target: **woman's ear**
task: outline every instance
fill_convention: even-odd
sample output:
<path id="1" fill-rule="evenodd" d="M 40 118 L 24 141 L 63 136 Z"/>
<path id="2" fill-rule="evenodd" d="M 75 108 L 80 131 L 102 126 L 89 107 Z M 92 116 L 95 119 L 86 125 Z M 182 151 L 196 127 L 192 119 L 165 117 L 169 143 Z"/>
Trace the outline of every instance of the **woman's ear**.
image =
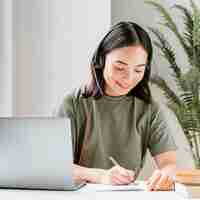
<path id="1" fill-rule="evenodd" d="M 94 68 L 97 69 L 103 69 L 104 64 L 104 60 L 101 55 L 100 57 L 99 55 L 98 59 L 95 59 L 93 63 Z"/>
<path id="2" fill-rule="evenodd" d="M 100 69 L 103 69 L 105 65 L 105 55 L 100 55 L 98 58 L 98 64 Z"/>

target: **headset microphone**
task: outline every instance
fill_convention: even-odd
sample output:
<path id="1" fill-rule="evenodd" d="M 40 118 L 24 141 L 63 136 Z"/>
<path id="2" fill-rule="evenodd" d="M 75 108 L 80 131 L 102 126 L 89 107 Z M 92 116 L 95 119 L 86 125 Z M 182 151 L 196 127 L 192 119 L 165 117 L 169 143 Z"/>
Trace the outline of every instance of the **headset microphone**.
<path id="1" fill-rule="evenodd" d="M 93 66 L 92 68 L 95 80 L 97 86 L 102 96 L 104 95 L 103 91 L 101 87 L 97 78 L 95 67 Z"/>

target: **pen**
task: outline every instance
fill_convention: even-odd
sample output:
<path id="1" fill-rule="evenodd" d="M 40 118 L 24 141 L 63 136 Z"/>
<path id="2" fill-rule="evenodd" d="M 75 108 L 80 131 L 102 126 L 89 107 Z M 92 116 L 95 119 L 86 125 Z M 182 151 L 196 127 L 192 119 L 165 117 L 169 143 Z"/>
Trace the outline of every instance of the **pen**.
<path id="1" fill-rule="evenodd" d="M 116 166 L 116 165 L 120 166 L 118 162 L 112 157 L 110 156 L 109 158 L 114 165 Z"/>

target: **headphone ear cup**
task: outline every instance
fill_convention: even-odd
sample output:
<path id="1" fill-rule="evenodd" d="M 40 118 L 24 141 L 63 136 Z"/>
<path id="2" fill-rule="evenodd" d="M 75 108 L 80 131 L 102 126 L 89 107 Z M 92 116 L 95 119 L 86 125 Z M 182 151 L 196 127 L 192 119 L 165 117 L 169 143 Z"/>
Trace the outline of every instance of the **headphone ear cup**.
<path id="1" fill-rule="evenodd" d="M 100 44 L 99 46 L 96 50 L 92 59 L 92 65 L 97 69 L 101 69 L 104 65 L 104 56 L 101 54 L 100 49 Z"/>
<path id="2" fill-rule="evenodd" d="M 96 58 L 95 62 L 93 62 L 95 70 L 96 69 L 102 69 L 104 65 L 104 62 L 102 57 L 99 57 L 98 61 Z"/>
<path id="3" fill-rule="evenodd" d="M 99 66 L 102 68 L 104 64 L 104 61 L 103 56 L 100 56 L 99 59 Z"/>

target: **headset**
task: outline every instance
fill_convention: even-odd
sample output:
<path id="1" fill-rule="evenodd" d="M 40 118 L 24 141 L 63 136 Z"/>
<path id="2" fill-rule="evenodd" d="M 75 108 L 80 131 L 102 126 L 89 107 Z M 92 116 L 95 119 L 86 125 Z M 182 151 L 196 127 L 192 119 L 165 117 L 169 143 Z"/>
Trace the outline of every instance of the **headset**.
<path id="1" fill-rule="evenodd" d="M 102 96 L 104 95 L 104 93 L 101 87 L 97 78 L 96 71 L 94 66 L 92 66 L 92 69 L 94 76 L 96 84 Z"/>
<path id="2" fill-rule="evenodd" d="M 101 46 L 101 42 L 100 44 L 97 48 L 94 54 L 94 57 L 92 59 L 92 73 L 93 71 L 95 81 L 98 89 L 102 96 L 104 95 L 103 89 L 101 87 L 97 77 L 97 73 L 96 70 L 104 70 L 100 68 L 104 65 L 104 63 L 102 57 L 100 56 L 99 55 L 100 50 L 99 50 Z"/>

